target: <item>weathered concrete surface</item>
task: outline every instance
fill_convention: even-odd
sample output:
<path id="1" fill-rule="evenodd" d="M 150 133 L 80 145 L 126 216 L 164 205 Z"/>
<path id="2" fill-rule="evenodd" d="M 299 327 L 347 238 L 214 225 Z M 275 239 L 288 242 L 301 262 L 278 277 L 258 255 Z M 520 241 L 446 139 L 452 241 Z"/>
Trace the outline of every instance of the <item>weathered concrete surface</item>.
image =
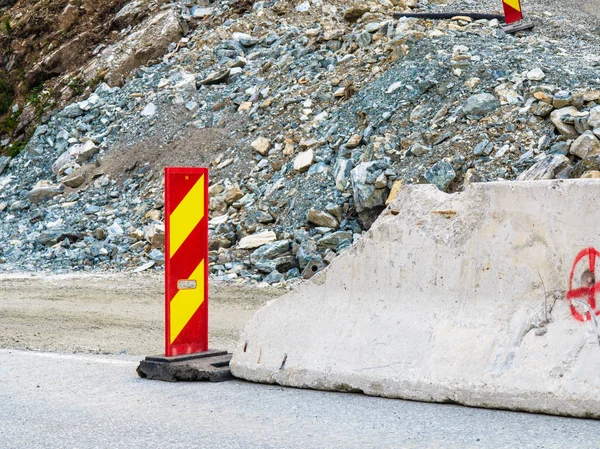
<path id="1" fill-rule="evenodd" d="M 447 195 L 430 186 L 406 186 L 361 241 L 309 282 L 260 310 L 247 326 L 230 364 L 234 376 L 252 381 L 328 390 L 358 390 L 370 395 L 587 417 L 600 418 L 600 349 L 596 330 L 591 322 L 577 322 L 566 298 L 571 270 L 577 255 L 584 249 L 600 245 L 598 199 L 600 195 L 600 182 L 593 180 L 473 184 L 462 194 Z M 586 255 L 575 267 L 573 289 L 591 278 L 583 273 L 590 263 Z"/>

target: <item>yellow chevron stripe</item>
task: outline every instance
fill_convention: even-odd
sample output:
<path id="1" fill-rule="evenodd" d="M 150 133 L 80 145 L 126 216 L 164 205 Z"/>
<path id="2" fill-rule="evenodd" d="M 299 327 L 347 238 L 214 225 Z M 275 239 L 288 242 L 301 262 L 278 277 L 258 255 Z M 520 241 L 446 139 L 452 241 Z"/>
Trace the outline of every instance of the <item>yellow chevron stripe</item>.
<path id="1" fill-rule="evenodd" d="M 204 174 L 196 183 L 170 216 L 170 235 L 169 239 L 170 251 L 170 258 L 174 255 L 197 225 L 203 219 L 205 206 L 204 205 Z"/>
<path id="2" fill-rule="evenodd" d="M 203 260 L 198 266 L 192 274 L 189 279 L 197 281 L 197 288 L 192 290 L 179 290 L 170 303 L 170 343 L 172 344 L 205 300 L 204 295 L 205 262 Z"/>
<path id="3" fill-rule="evenodd" d="M 505 3 L 510 6 L 514 9 L 518 11 L 521 11 L 520 0 L 503 0 L 504 2 Z"/>

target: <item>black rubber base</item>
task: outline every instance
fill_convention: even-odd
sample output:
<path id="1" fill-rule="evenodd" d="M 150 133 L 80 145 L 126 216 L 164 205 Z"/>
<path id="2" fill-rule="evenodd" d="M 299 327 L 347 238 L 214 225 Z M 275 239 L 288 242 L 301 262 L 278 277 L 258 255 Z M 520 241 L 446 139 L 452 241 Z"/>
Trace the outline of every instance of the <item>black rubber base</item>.
<path id="1" fill-rule="evenodd" d="M 184 381 L 194 381 L 217 382 L 232 380 L 233 378 L 229 369 L 229 365 L 232 355 L 224 351 L 212 350 L 208 352 L 175 357 L 149 356 L 138 365 L 137 372 L 140 377 L 152 380 L 158 380 L 171 382 Z"/>

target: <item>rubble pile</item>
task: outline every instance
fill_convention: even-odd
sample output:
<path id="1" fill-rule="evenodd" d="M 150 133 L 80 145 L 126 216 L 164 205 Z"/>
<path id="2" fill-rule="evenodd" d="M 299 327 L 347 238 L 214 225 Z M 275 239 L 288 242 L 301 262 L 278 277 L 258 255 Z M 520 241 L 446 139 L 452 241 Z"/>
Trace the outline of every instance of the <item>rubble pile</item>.
<path id="1" fill-rule="evenodd" d="M 355 2 L 310 0 L 302 1 L 258 1 L 243 15 L 233 14 L 235 3 L 193 7 L 182 13 L 201 18 L 193 31 L 171 43 L 159 63 L 139 68 L 128 78 L 105 79 L 87 98 L 46 116 L 23 152 L 13 159 L 0 158 L 0 238 L 7 243 L 0 251 L 0 270 L 159 270 L 164 260 L 162 166 L 167 165 L 208 165 L 211 169 L 210 204 L 210 273 L 221 280 L 244 279 L 274 283 L 315 274 L 360 237 L 405 183 L 431 183 L 448 192 L 458 192 L 471 182 L 587 177 L 600 177 L 600 94 L 598 38 L 591 33 L 578 41 L 551 40 L 542 32 L 551 19 L 541 18 L 541 32 L 514 36 L 505 34 L 497 21 L 475 20 L 459 16 L 452 20 L 392 19 L 393 11 L 419 11 L 424 5 L 384 1 Z"/>

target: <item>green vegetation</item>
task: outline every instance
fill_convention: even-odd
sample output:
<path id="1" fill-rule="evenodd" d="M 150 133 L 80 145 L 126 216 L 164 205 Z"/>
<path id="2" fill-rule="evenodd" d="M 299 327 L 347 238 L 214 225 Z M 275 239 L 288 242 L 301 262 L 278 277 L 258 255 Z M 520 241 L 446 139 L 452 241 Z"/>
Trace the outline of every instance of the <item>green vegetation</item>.
<path id="1" fill-rule="evenodd" d="M 3 28 L 6 34 L 10 34 L 12 31 L 13 29 L 10 18 L 8 15 L 3 17 L 2 22 Z"/>
<path id="2" fill-rule="evenodd" d="M 80 78 L 76 77 L 71 79 L 67 85 L 70 88 L 74 95 L 78 96 L 82 94 L 84 92 L 85 84 Z"/>
<path id="3" fill-rule="evenodd" d="M 21 153 L 26 146 L 28 142 L 29 141 L 19 141 L 21 142 L 16 142 L 12 144 L 12 145 L 9 149 L 9 156 L 12 158 L 16 157 L 19 153 Z"/>
<path id="4" fill-rule="evenodd" d="M 0 121 L 0 131 L 9 135 L 13 134 L 18 124 L 18 119 L 20 116 L 22 111 L 20 110 L 7 116 L 4 120 Z"/>
<path id="5" fill-rule="evenodd" d="M 88 81 L 87 85 L 92 91 L 96 89 L 96 87 L 102 83 L 106 74 L 106 72 L 99 72 L 94 78 L 89 81 Z"/>
<path id="6" fill-rule="evenodd" d="M 0 116 L 6 114 L 9 110 L 9 109 L 13 102 L 15 93 L 13 88 L 0 74 Z"/>
<path id="7" fill-rule="evenodd" d="M 33 106 L 36 112 L 36 117 L 40 119 L 45 112 L 54 105 L 54 92 L 50 90 L 45 89 L 43 84 L 32 89 L 28 98 L 27 103 Z"/>

